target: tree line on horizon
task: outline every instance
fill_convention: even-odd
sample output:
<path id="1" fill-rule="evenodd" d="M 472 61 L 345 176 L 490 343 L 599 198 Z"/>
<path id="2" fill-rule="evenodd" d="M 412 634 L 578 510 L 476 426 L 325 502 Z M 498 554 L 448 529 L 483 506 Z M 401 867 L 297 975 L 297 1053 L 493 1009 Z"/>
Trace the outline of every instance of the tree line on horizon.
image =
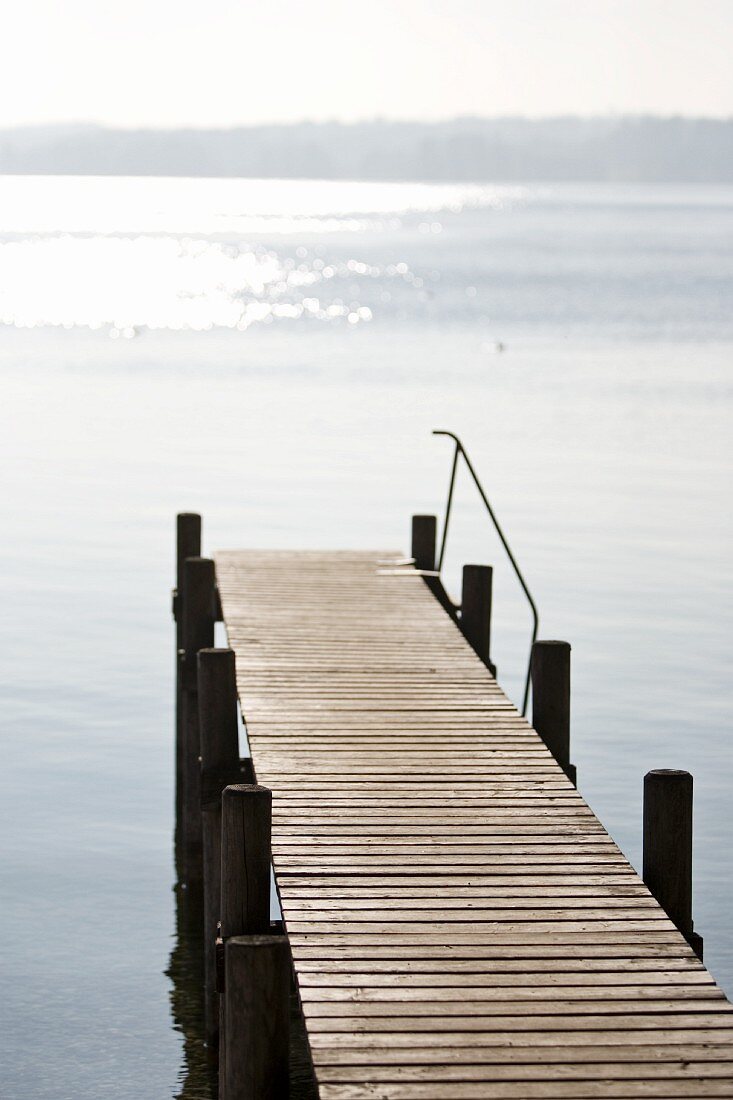
<path id="1" fill-rule="evenodd" d="M 308 122 L 223 129 L 115 129 L 89 124 L 65 124 L 0 130 L 0 173 L 354 179 L 382 180 L 477 181 L 733 182 L 733 120 L 649 117 L 607 118 L 464 118 L 440 122 L 393 122 L 379 119 L 361 123 Z"/>

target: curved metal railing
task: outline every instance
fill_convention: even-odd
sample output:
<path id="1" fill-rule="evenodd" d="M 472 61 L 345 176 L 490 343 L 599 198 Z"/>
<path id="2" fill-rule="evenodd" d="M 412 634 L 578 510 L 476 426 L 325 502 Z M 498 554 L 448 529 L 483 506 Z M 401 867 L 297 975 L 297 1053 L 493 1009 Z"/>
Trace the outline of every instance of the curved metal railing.
<path id="1" fill-rule="evenodd" d="M 454 433 L 446 430 L 433 430 L 433 435 L 445 436 L 453 440 L 455 444 L 448 495 L 442 533 L 440 552 L 437 564 L 437 572 L 441 573 L 446 548 L 454 491 L 459 460 L 462 457 L 512 566 L 514 572 L 530 606 L 533 624 L 522 709 L 522 716 L 526 715 L 529 697 L 531 672 L 531 658 L 533 645 L 537 638 L 539 623 L 538 611 L 527 584 L 486 494 L 462 443 Z"/>

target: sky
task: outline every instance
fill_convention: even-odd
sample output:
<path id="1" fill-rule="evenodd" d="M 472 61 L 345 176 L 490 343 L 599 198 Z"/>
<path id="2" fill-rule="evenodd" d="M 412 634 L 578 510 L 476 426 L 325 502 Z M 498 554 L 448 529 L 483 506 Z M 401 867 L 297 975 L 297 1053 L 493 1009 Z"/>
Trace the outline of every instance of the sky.
<path id="1" fill-rule="evenodd" d="M 0 126 L 89 120 L 113 126 L 214 126 L 331 119 L 350 121 L 379 117 L 430 120 L 470 114 L 476 116 L 641 113 L 733 117 L 733 0 L 368 0 L 360 5 L 337 0 L 205 0 L 124 0 L 116 5 L 103 0 L 18 0 L 5 18 L 0 87 Z"/>

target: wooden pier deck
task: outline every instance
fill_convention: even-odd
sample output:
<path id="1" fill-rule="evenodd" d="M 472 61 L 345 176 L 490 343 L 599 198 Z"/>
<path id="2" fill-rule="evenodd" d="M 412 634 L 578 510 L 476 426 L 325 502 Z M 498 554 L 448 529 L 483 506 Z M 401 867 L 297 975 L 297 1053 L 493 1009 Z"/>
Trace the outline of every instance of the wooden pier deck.
<path id="1" fill-rule="evenodd" d="M 469 1100 L 473 1099 L 733 1097 L 733 1018 L 732 1007 L 533 730 L 511 703 L 413 568 L 383 566 L 393 553 L 233 551 L 216 554 L 217 579 L 257 781 L 273 790 L 273 862 L 321 1100 Z"/>

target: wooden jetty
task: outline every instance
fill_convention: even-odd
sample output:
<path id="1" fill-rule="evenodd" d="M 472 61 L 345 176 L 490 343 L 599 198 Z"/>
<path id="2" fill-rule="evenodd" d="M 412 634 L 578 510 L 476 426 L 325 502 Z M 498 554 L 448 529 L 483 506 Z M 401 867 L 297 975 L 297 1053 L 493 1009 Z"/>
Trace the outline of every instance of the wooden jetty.
<path id="1" fill-rule="evenodd" d="M 489 655 L 490 571 L 465 573 L 463 619 L 445 606 L 418 523 L 414 556 L 426 571 L 394 552 L 223 551 L 215 556 L 216 601 L 211 567 L 194 557 L 176 607 L 183 627 L 179 747 L 180 813 L 205 822 L 192 844 L 191 874 L 202 847 L 212 1012 L 216 1012 L 214 936 L 220 920 L 218 996 L 222 1010 L 221 1089 L 223 1100 L 272 1100 L 288 1096 L 288 995 L 291 980 L 304 1024 L 314 1094 L 325 1100 L 494 1100 L 733 1097 L 733 1012 L 701 961 L 691 916 L 691 781 L 685 773 L 651 773 L 646 782 L 645 873 L 658 898 L 639 877 L 575 788 L 568 755 L 569 645 L 539 642 L 534 649 L 534 729 L 496 684 Z M 238 695 L 253 761 L 239 761 L 234 696 Z M 273 929 L 269 912 L 271 858 L 283 923 Z M 230 650 L 211 650 L 216 615 L 225 623 Z M 208 624 L 197 632 L 185 616 L 195 606 Z M 200 648 L 201 690 L 191 667 Z"/>

